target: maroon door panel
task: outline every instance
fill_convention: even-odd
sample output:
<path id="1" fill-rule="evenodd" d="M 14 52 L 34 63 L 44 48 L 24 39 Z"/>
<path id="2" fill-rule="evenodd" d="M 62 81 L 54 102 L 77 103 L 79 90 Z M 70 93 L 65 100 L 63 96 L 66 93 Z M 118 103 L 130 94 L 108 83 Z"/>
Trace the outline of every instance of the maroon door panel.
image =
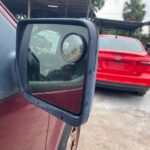
<path id="1" fill-rule="evenodd" d="M 45 149 L 46 136 L 47 132 L 49 115 L 44 111 L 25 101 L 22 96 L 18 94 L 0 102 L 0 145 L 1 149 L 6 150 L 10 150 L 8 149 L 15 150 L 20 150 L 24 149 L 29 150 L 40 150 Z"/>
<path id="2" fill-rule="evenodd" d="M 15 150 L 44 150 L 47 145 L 47 150 L 51 147 L 53 147 L 53 149 L 57 148 L 57 143 L 58 145 L 64 127 L 64 123 L 56 118 L 48 114 L 48 113 L 41 109 L 29 103 L 25 100 L 21 94 L 20 94 L 13 96 L 4 100 L 0 102 L 0 145 L 1 149 L 6 150 L 10 150 L 8 149 Z"/>

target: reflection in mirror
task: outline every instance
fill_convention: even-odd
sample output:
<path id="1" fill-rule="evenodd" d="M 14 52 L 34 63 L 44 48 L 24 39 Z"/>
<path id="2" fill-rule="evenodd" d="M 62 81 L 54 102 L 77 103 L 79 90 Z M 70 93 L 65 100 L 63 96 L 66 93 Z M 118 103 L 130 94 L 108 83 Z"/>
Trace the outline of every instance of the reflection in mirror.
<path id="1" fill-rule="evenodd" d="M 150 43 L 147 43 L 146 48 L 147 51 L 150 56 Z"/>
<path id="2" fill-rule="evenodd" d="M 72 34 L 70 35 L 68 35 L 64 40 L 62 44 L 62 53 L 64 57 L 68 62 L 73 62 L 71 63 L 79 61 L 84 53 L 84 50 L 86 45 L 82 37 L 78 35 Z"/>
<path id="3" fill-rule="evenodd" d="M 32 29 L 28 51 L 28 62 L 27 66 L 28 72 L 28 92 L 37 97 L 47 102 L 65 109 L 71 112 L 80 113 L 80 109 L 82 98 L 83 88 L 85 75 L 86 61 L 86 55 L 83 55 L 86 50 L 86 44 L 88 41 L 88 32 L 86 28 L 78 26 L 71 25 L 45 24 L 33 24 Z"/>

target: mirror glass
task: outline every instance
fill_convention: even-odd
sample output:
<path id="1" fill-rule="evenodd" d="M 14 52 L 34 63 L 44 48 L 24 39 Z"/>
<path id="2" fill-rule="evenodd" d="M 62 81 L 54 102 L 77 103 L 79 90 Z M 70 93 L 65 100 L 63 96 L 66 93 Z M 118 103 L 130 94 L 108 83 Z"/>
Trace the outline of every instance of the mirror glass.
<path id="1" fill-rule="evenodd" d="M 28 49 L 27 68 L 28 88 L 28 92 L 37 97 L 51 104 L 56 105 L 59 107 L 74 113 L 80 113 L 80 108 L 82 100 L 83 94 L 82 96 L 85 75 L 86 63 L 86 54 L 84 56 L 83 53 L 86 53 L 86 44 L 88 43 L 88 32 L 86 28 L 81 26 L 70 25 L 48 24 L 33 24 Z"/>

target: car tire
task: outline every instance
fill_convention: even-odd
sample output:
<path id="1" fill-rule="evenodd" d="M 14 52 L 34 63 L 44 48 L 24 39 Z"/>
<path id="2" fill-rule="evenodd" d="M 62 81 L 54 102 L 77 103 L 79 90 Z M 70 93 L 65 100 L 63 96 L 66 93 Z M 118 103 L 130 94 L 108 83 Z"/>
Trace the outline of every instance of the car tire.
<path id="1" fill-rule="evenodd" d="M 146 91 L 138 91 L 135 93 L 139 96 L 144 96 L 146 93 Z"/>

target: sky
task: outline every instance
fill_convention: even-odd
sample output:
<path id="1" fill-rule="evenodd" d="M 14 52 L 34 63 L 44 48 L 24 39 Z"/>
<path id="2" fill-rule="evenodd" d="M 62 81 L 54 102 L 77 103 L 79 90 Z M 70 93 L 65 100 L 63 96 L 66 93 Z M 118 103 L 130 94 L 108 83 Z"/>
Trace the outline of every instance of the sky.
<path id="1" fill-rule="evenodd" d="M 104 7 L 97 13 L 97 17 L 100 18 L 112 19 L 117 20 L 123 20 L 122 15 L 124 4 L 126 1 L 130 1 L 128 0 L 104 0 L 106 1 Z M 150 21 L 150 0 L 142 0 L 142 2 L 146 4 L 146 9 L 145 7 L 146 13 L 145 17 L 143 21 Z"/>

